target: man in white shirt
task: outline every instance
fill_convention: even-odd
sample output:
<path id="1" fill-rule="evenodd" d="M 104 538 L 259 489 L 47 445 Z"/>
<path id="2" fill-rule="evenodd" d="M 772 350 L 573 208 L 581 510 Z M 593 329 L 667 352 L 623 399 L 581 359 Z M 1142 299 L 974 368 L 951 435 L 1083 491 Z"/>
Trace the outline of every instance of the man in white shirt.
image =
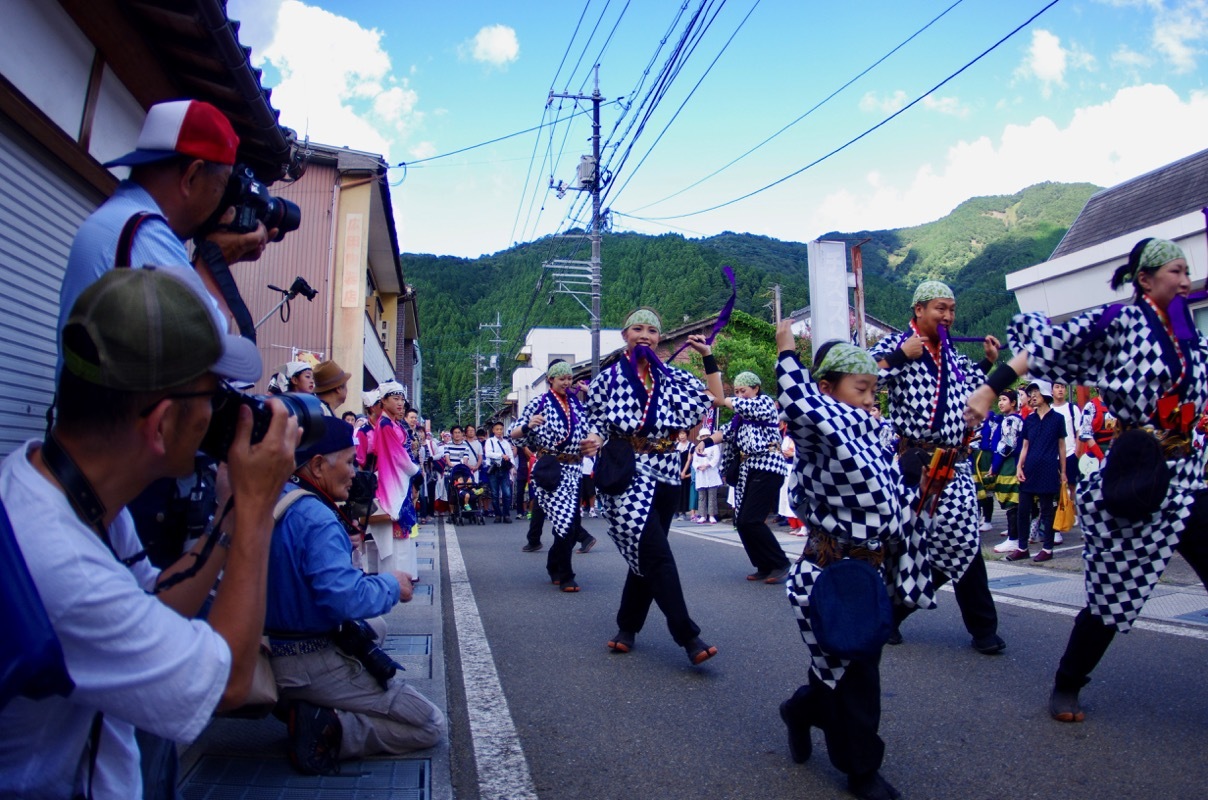
<path id="1" fill-rule="evenodd" d="M 189 742 L 202 732 L 215 709 L 241 706 L 251 687 L 265 611 L 266 566 L 274 502 L 291 470 L 300 432 L 279 402 L 271 401 L 271 421 L 261 442 L 251 444 L 251 410 L 234 404 L 235 434 L 227 455 L 234 503 L 228 522 L 196 545 L 193 555 L 159 574 L 144 560 L 127 504 L 155 479 L 188 475 L 215 411 L 236 400 L 220 378 L 254 381 L 260 376 L 260 359 L 250 340 L 220 333 L 204 298 L 179 279 L 159 269 L 111 270 L 82 292 L 62 330 L 63 368 L 58 377 L 56 422 L 46 442 L 29 441 L 0 464 L 0 492 L 17 541 L 59 641 L 75 688 L 68 696 L 35 700 L 18 696 L 0 711 L 0 797 L 127 799 L 143 795 L 135 728 L 179 742 Z M 206 622 L 193 619 L 221 568 L 225 573 Z"/>
<path id="2" fill-rule="evenodd" d="M 1066 473 L 1068 485 L 1072 495 L 1075 491 L 1079 474 L 1078 461 L 1082 451 L 1081 443 L 1078 438 L 1082 420 L 1082 411 L 1078 406 L 1067 401 L 1067 386 L 1059 383 L 1054 383 L 1052 388 L 1053 396 L 1052 410 L 1056 411 L 1064 417 L 1066 432 L 1067 451 L 1066 456 Z"/>
<path id="3" fill-rule="evenodd" d="M 516 461 L 516 452 L 514 446 L 503 437 L 504 425 L 500 422 L 495 422 L 491 428 L 492 435 L 487 439 L 484 448 L 484 456 L 488 472 L 488 477 L 492 498 L 492 508 L 496 523 L 511 523 L 510 512 L 512 500 L 512 471 Z"/>

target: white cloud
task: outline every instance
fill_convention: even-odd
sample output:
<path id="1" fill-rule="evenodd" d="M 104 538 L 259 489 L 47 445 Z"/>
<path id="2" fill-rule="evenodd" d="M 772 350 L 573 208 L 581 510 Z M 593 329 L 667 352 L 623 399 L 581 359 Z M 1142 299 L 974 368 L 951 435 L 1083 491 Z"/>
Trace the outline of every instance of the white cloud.
<path id="1" fill-rule="evenodd" d="M 463 43 L 459 49 L 461 55 L 482 63 L 501 68 L 519 58 L 519 43 L 514 29 L 506 25 L 496 24 L 481 28 L 473 38 Z"/>
<path id="2" fill-rule="evenodd" d="M 1062 47 L 1060 38 L 1049 31 L 1041 29 L 1032 31 L 1032 40 L 1027 55 L 1017 71 L 1020 76 L 1034 78 L 1042 84 L 1042 94 L 1048 98 L 1054 85 L 1063 87 L 1067 62 L 1067 50 Z"/>
<path id="3" fill-rule="evenodd" d="M 267 42 L 261 52 L 252 52 L 257 64 L 270 63 L 279 73 L 281 80 L 273 89 L 272 104 L 281 111 L 281 121 L 317 142 L 383 154 L 389 160 L 391 148 L 423 118 L 417 109 L 419 98 L 406 78 L 396 78 L 382 41 L 384 34 L 379 30 L 363 27 L 353 20 L 295 0 L 283 0 L 278 4 L 276 17 L 266 29 L 263 15 L 248 19 L 241 30 L 250 40 L 261 39 Z"/>
<path id="4" fill-rule="evenodd" d="M 868 92 L 861 98 L 859 105 L 860 111 L 871 112 L 879 112 L 885 114 L 892 114 L 905 106 L 909 99 L 904 90 L 898 90 L 890 95 L 879 97 L 873 92 Z"/>
<path id="5" fill-rule="evenodd" d="M 1191 0 L 1187 2 L 1177 3 L 1174 9 L 1161 8 L 1155 18 L 1152 40 L 1154 48 L 1169 61 L 1176 72 L 1185 73 L 1195 70 L 1197 57 L 1204 52 L 1202 44 L 1208 37 L 1208 3 L 1204 0 Z"/>
<path id="6" fill-rule="evenodd" d="M 1152 63 L 1152 59 L 1147 55 L 1132 49 L 1122 43 L 1111 56 L 1112 64 L 1130 70 L 1135 70 L 1149 67 Z"/>
<path id="7" fill-rule="evenodd" d="M 410 148 L 410 154 L 413 160 L 417 160 L 429 158 L 437 154 L 437 149 L 433 143 L 429 141 L 422 141 L 417 143 Z"/>
<path id="8" fill-rule="evenodd" d="M 931 95 L 927 95 L 923 100 L 921 104 L 924 108 L 935 111 L 939 113 L 963 118 L 968 116 L 969 112 L 968 107 L 960 103 L 959 99 L 955 97 L 943 97 Z"/>
<path id="9" fill-rule="evenodd" d="M 1008 125 L 995 142 L 986 136 L 951 146 L 943 164 L 920 164 L 906 184 L 890 185 L 881 173 L 870 169 L 862 183 L 829 194 L 819 202 L 807 225 L 812 235 L 834 230 L 886 229 L 914 225 L 940 218 L 972 196 L 1013 193 L 1040 181 L 1087 182 L 1111 186 L 1203 149 L 1202 124 L 1208 117 L 1208 93 L 1194 93 L 1185 101 L 1166 85 L 1145 85 L 1122 89 L 1108 102 L 1078 109 L 1064 129 L 1046 117 L 1038 117 L 1025 125 Z M 792 224 L 800 232 L 800 219 Z"/>

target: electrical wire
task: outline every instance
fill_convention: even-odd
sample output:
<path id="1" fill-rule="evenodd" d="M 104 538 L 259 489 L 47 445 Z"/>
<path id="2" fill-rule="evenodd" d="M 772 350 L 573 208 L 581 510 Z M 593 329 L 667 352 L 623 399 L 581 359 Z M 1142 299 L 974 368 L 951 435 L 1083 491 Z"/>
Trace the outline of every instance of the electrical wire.
<path id="1" fill-rule="evenodd" d="M 822 156 L 800 168 L 772 182 L 733 199 L 700 210 L 680 214 L 651 217 L 629 216 L 633 218 L 651 222 L 678 219 L 695 216 L 726 207 L 750 198 L 789 180 L 834 156 L 887 124 L 910 109 L 958 76 L 1018 33 L 1061 0 L 1053 0 L 1014 29 L 967 63 L 903 107 L 873 126 Z"/>
<path id="2" fill-rule="evenodd" d="M 956 0 L 939 14 L 869 66 L 796 118 L 748 150 L 716 170 L 687 186 L 667 196 L 635 209 L 639 211 L 662 203 L 696 187 L 733 166 L 745 158 L 763 147 L 802 121 L 896 53 L 911 41 L 916 38 L 965 0 Z"/>
<path id="3" fill-rule="evenodd" d="M 639 162 L 628 174 L 624 182 L 611 198 L 612 203 L 617 199 L 635 176 L 691 99 L 759 5 L 761 0 L 756 0 L 750 9 L 740 22 L 670 118 Z M 609 196 L 613 186 L 611 183 L 606 191 L 604 196 Z M 708 25 L 712 25 L 712 18 Z M 720 6 L 717 13 L 720 13 Z"/>
<path id="4" fill-rule="evenodd" d="M 402 168 L 411 167 L 439 159 L 448 157 L 503 141 L 543 129 L 588 113 L 586 110 L 581 110 L 562 118 L 555 119 L 530 128 L 501 136 L 482 142 L 445 153 L 440 154 L 407 162 L 403 161 L 389 166 L 389 168 Z M 615 103 L 617 101 L 610 101 L 609 104 Z"/>

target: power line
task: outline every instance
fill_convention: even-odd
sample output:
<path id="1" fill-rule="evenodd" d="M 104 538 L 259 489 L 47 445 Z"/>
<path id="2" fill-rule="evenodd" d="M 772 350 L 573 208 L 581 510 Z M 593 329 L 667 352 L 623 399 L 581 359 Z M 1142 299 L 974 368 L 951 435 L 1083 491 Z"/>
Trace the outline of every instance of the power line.
<path id="1" fill-rule="evenodd" d="M 635 209 L 636 212 L 662 203 L 696 187 L 731 167 L 769 143 L 799 123 L 896 53 L 964 1 L 958 0 L 955 2 L 876 61 L 789 123 L 748 150 L 724 165 L 693 183 L 667 196 Z"/>
<path id="2" fill-rule="evenodd" d="M 1061 0 L 1052 0 L 1048 4 L 1010 32 L 956 71 L 894 113 L 838 147 L 800 168 L 766 185 L 731 200 L 692 212 L 654 217 L 642 217 L 630 214 L 631 218 L 653 221 L 680 219 L 706 213 L 735 204 L 772 188 L 792 178 L 821 163 L 859 141 L 896 118 L 951 81 L 1022 30 Z"/>
<path id="3" fill-rule="evenodd" d="M 589 111 L 583 110 L 574 112 L 566 117 L 555 119 L 524 130 L 497 137 L 493 139 L 452 151 L 408 162 L 400 162 L 389 167 L 394 168 L 406 168 L 476 149 L 539 130 L 569 120 L 587 113 Z M 618 101 L 608 101 L 609 106 Z"/>
<path id="4" fill-rule="evenodd" d="M 615 201 L 629 184 L 658 144 L 662 139 L 704 81 L 759 5 L 760 0 L 756 0 L 727 40 L 660 132 L 646 153 L 627 177 L 612 199 Z M 721 8 L 717 11 L 701 33 L 702 36 L 715 19 Z M 611 184 L 606 191 L 606 196 L 611 190 Z"/>

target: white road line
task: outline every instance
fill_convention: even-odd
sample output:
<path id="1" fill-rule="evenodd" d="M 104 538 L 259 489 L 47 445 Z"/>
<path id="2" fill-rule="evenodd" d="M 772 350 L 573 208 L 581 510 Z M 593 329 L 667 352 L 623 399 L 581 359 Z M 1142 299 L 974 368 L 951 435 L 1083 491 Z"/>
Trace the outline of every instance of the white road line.
<path id="1" fill-rule="evenodd" d="M 464 687 L 478 777 L 479 795 L 483 800 L 538 800 L 528 765 L 506 701 L 460 550 L 455 527 L 447 522 L 444 527 L 454 616 L 460 652 Z"/>

